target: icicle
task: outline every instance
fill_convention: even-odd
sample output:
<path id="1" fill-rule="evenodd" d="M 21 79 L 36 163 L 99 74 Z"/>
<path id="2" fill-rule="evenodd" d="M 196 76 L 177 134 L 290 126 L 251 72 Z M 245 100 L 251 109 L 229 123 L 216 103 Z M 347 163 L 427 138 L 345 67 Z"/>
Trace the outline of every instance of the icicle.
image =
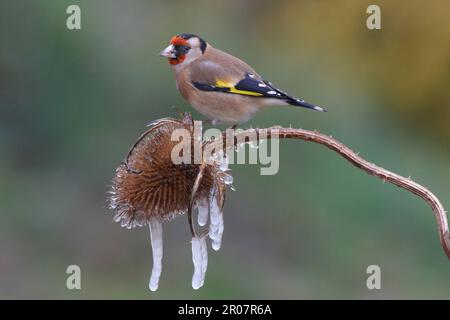
<path id="1" fill-rule="evenodd" d="M 199 239 L 200 238 L 194 237 L 191 242 L 192 248 L 192 256 L 194 267 L 194 272 L 192 280 L 192 285 L 193 289 L 197 289 L 201 287 L 201 276 L 202 272 L 201 263 L 201 247 Z"/>
<path id="2" fill-rule="evenodd" d="M 192 246 L 192 256 L 194 267 L 194 272 L 192 280 L 192 287 L 196 290 L 203 286 L 208 262 L 208 256 L 206 242 L 205 238 L 194 237 L 191 242 Z"/>
<path id="3" fill-rule="evenodd" d="M 210 219 L 209 236 L 212 241 L 212 248 L 216 251 L 220 249 L 221 245 L 222 236 L 224 228 L 223 221 L 223 215 L 218 205 L 216 197 L 213 191 L 210 197 Z"/>
<path id="4" fill-rule="evenodd" d="M 220 170 L 224 172 L 228 170 L 229 161 L 227 156 L 226 155 L 225 153 L 220 160 L 221 160 L 220 165 Z"/>
<path id="5" fill-rule="evenodd" d="M 203 201 L 199 203 L 197 207 L 198 209 L 198 223 L 201 227 L 202 226 L 206 225 L 208 218 L 209 210 L 208 203 L 205 201 Z"/>
<path id="6" fill-rule="evenodd" d="M 215 238 L 212 242 L 212 248 L 216 251 L 218 251 L 219 250 L 221 246 L 222 236 L 224 229 L 223 214 L 221 213 L 219 213 L 220 217 L 216 233 Z"/>
<path id="7" fill-rule="evenodd" d="M 149 289 L 152 291 L 156 291 L 158 287 L 160 275 L 161 275 L 162 269 L 163 244 L 162 223 L 160 220 L 156 219 L 152 219 L 149 221 L 149 225 L 151 241 L 153 257 L 153 265 L 150 279 L 149 284 Z"/>
<path id="8" fill-rule="evenodd" d="M 222 181 L 227 185 L 231 185 L 233 182 L 233 178 L 231 174 L 225 173 L 222 177 Z"/>
<path id="9" fill-rule="evenodd" d="M 200 239 L 201 244 L 202 260 L 202 266 L 203 280 L 202 285 L 203 285 L 207 269 L 208 263 L 208 254 L 206 241 L 206 237 L 204 237 Z"/>

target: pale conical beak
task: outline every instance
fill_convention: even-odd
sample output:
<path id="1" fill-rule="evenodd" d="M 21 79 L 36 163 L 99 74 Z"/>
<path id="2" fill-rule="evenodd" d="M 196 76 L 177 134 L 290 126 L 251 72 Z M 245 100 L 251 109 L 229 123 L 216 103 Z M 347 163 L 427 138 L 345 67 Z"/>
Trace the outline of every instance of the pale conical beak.
<path id="1" fill-rule="evenodd" d="M 172 44 L 170 45 L 162 51 L 160 52 L 160 56 L 170 58 L 176 58 L 175 51 L 175 49 L 173 45 Z"/>

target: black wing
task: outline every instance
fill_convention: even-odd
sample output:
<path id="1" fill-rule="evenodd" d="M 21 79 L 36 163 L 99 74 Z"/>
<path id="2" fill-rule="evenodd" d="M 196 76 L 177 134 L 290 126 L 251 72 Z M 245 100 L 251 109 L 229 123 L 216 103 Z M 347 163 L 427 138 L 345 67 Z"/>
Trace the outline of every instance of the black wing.
<path id="1" fill-rule="evenodd" d="M 308 103 L 301 99 L 298 99 L 276 88 L 269 82 L 261 79 L 257 79 L 254 74 L 246 74 L 245 78 L 234 84 L 218 80 L 214 85 L 208 84 L 204 84 L 197 82 L 193 82 L 193 84 L 198 90 L 207 91 L 212 91 L 256 97 L 278 99 L 282 100 L 291 105 L 303 107 L 320 111 L 326 111 L 322 108 Z"/>

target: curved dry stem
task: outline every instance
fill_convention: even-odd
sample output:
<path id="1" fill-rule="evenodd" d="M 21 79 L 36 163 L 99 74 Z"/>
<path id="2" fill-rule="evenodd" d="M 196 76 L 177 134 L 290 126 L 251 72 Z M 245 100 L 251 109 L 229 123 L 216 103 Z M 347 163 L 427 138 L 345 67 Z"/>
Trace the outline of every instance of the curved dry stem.
<path id="1" fill-rule="evenodd" d="M 193 216 L 192 214 L 195 196 L 198 189 L 200 185 L 201 179 L 203 178 L 203 174 L 206 167 L 207 162 L 205 160 L 201 165 L 195 181 L 193 187 L 191 194 L 190 201 L 187 214 L 191 234 L 194 238 L 198 236 L 196 232 L 195 227 L 193 220 Z"/>
<path id="2" fill-rule="evenodd" d="M 430 190 L 408 178 L 402 176 L 387 170 L 365 160 L 345 145 L 332 137 L 320 133 L 316 131 L 312 131 L 299 129 L 276 127 L 272 127 L 265 129 L 250 129 L 234 133 L 234 142 L 232 146 L 226 146 L 225 134 L 223 134 L 223 141 L 211 141 L 212 147 L 228 149 L 234 147 L 238 141 L 242 141 L 251 142 L 249 137 L 255 136 L 248 133 L 256 131 L 256 142 L 259 140 L 260 130 L 267 130 L 267 138 L 272 138 L 272 130 L 276 130 L 278 138 L 284 138 L 297 139 L 321 144 L 334 151 L 349 161 L 353 165 L 369 174 L 389 182 L 410 192 L 418 196 L 430 205 L 435 215 L 437 223 L 440 241 L 445 253 L 450 261 L 450 237 L 445 209 L 439 200 Z"/>

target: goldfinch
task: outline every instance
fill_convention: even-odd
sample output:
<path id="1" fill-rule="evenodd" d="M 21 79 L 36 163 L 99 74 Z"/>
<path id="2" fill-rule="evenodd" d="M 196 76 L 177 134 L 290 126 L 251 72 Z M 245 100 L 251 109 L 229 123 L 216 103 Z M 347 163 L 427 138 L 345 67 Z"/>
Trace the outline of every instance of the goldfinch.
<path id="1" fill-rule="evenodd" d="M 289 95 L 262 78 L 254 69 L 240 59 L 213 47 L 198 36 L 191 34 L 180 34 L 171 38 L 169 46 L 161 51 L 160 56 L 167 57 L 175 74 L 177 87 L 183 97 L 198 111 L 212 121 L 213 124 L 230 124 L 234 125 L 246 122 L 257 113 L 269 106 L 280 105 L 292 105 L 320 111 L 326 111 L 325 109 Z"/>

